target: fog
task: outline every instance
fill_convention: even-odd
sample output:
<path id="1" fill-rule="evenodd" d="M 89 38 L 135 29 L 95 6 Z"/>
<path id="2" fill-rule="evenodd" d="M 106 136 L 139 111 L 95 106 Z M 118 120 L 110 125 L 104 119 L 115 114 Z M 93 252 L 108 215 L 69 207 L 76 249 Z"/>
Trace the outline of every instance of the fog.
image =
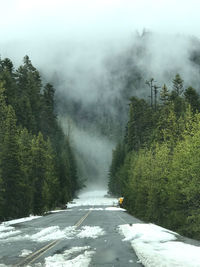
<path id="1" fill-rule="evenodd" d="M 176 73 L 180 73 L 184 80 L 186 86 L 192 85 L 200 92 L 199 67 L 191 61 L 192 54 L 200 51 L 199 4 L 197 0 L 158 1 L 154 0 L 45 0 L 10 0 L 1 3 L 0 31 L 0 53 L 2 58 L 9 57 L 17 67 L 22 62 L 22 58 L 28 54 L 34 66 L 38 68 L 44 81 L 51 81 L 56 88 L 56 95 L 58 103 L 57 109 L 63 129 L 68 132 L 70 127 L 70 135 L 71 141 L 76 150 L 80 171 L 82 178 L 96 184 L 107 185 L 107 175 L 111 159 L 112 150 L 117 140 L 115 134 L 109 135 L 107 130 L 103 135 L 100 129 L 106 116 L 117 122 L 123 127 L 126 121 L 128 98 L 131 94 L 148 98 L 148 89 L 145 84 L 145 80 L 154 77 L 159 85 L 167 84 L 170 89 L 171 82 Z M 127 81 L 133 84 L 126 96 L 123 89 L 127 87 Z M 132 83 L 137 75 L 141 76 L 137 82 Z M 93 118 L 102 118 L 102 121 L 94 122 Z"/>

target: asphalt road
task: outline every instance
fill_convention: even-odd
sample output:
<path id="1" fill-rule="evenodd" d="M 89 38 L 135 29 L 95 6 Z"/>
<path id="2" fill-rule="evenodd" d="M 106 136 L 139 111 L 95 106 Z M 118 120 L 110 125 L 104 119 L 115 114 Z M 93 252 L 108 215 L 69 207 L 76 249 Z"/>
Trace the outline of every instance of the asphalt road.
<path id="1" fill-rule="evenodd" d="M 7 266 L 35 266 L 40 262 L 43 266 L 44 262 L 44 258 L 56 254 L 62 253 L 67 249 L 78 246 L 89 246 L 97 252 L 93 256 L 90 266 L 111 266 L 118 267 L 141 266 L 131 246 L 130 242 L 122 242 L 123 236 L 121 236 L 117 229 L 118 225 L 130 223 L 139 223 L 140 221 L 127 213 L 123 211 L 118 211 L 96 210 L 88 211 L 89 207 L 75 207 L 67 211 L 50 214 L 34 220 L 14 225 L 15 229 L 20 231 L 20 236 L 32 235 L 50 226 L 59 226 L 60 230 L 70 226 L 76 226 L 77 229 L 83 226 L 99 226 L 103 229 L 105 233 L 97 238 L 81 238 L 75 237 L 71 239 L 61 239 L 42 242 L 38 242 L 34 240 L 24 238 L 8 241 L 4 240 L 0 242 L 0 267 L 3 263 Z M 26 258 L 18 257 L 23 249 L 31 250 L 34 255 Z"/>

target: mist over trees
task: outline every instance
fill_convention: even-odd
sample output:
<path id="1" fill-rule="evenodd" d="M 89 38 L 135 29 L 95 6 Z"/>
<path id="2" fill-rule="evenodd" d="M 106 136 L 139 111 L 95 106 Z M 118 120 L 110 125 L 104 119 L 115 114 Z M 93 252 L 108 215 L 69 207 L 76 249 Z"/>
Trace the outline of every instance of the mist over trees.
<path id="1" fill-rule="evenodd" d="M 10 59 L 6 58 L 0 60 L 0 162 L 0 220 L 22 217 L 31 214 L 42 214 L 48 210 L 65 204 L 74 197 L 75 192 L 78 188 L 78 180 L 76 163 L 74 155 L 69 139 L 65 136 L 61 127 L 58 122 L 56 113 L 55 112 L 54 87 L 48 83 L 43 86 L 39 72 L 32 64 L 28 56 L 25 56 L 23 63 L 16 71 Z"/>
<path id="2" fill-rule="evenodd" d="M 151 77 L 155 77 L 157 86 L 161 86 L 165 82 L 170 91 L 172 87 L 172 82 L 177 72 L 184 77 L 184 87 L 192 86 L 198 92 L 200 91 L 199 82 L 199 66 L 198 62 L 199 52 L 199 40 L 184 36 L 162 35 L 145 31 L 140 35 L 133 34 L 126 42 L 118 43 L 115 47 L 112 42 L 107 42 L 107 50 L 101 47 L 101 44 L 88 47 L 87 51 L 75 48 L 70 50 L 66 47 L 67 58 L 65 58 L 65 54 L 61 52 L 58 65 L 59 71 L 55 69 L 51 76 L 52 82 L 56 85 L 57 91 L 56 97 L 59 114 L 63 117 L 63 124 L 64 126 L 67 113 L 72 123 L 74 145 L 75 143 L 80 169 L 80 176 L 87 179 L 88 183 L 98 183 L 103 185 L 107 184 L 107 172 L 111 159 L 111 155 L 110 150 L 122 139 L 125 134 L 125 129 L 128 118 L 129 108 L 129 99 L 133 96 L 140 98 L 144 98 L 145 102 L 140 101 L 141 106 L 150 103 L 150 88 L 145 84 L 147 79 Z M 151 124 L 151 119 L 146 118 L 146 125 L 143 127 L 153 127 Z M 151 107 L 146 108 L 146 111 L 151 118 Z M 158 91 L 156 104 L 152 103 L 154 107 L 159 101 L 159 87 Z M 153 88 L 153 95 L 156 93 Z M 83 139 L 88 141 L 81 142 Z M 107 163 L 103 160 L 106 158 Z"/>
<path id="3" fill-rule="evenodd" d="M 116 147 L 113 151 L 112 163 L 110 167 L 109 176 L 109 192 L 117 196 L 124 195 L 124 207 L 131 213 L 142 220 L 158 224 L 188 236 L 199 239 L 199 225 L 200 201 L 199 194 L 200 190 L 199 181 L 200 158 L 199 154 L 200 130 L 200 96 L 194 88 L 184 86 L 184 78 L 177 73 L 172 81 L 172 87 L 170 91 L 165 84 L 160 90 L 159 99 L 154 96 L 150 101 L 135 97 L 130 98 L 129 111 L 129 116 L 124 138 Z"/>

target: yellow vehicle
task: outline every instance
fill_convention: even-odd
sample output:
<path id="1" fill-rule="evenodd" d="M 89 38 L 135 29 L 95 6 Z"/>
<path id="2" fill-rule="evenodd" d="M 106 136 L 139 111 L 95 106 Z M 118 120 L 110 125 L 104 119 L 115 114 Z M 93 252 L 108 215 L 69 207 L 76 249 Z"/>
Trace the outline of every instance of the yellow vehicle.
<path id="1" fill-rule="evenodd" d="M 118 200 L 118 203 L 121 208 L 123 203 L 124 198 L 122 197 L 121 196 Z"/>

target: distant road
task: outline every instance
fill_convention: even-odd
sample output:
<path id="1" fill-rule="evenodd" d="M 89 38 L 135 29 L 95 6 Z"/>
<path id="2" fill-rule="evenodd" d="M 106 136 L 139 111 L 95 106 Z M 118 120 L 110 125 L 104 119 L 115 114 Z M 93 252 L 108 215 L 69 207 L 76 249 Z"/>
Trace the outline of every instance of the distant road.
<path id="1" fill-rule="evenodd" d="M 35 219 L 31 221 L 16 224 L 0 233 L 1 238 L 1 233 L 5 234 L 5 238 L 0 240 L 0 267 L 2 263 L 8 266 L 45 266 L 45 260 L 50 263 L 46 266 L 64 266 L 62 262 L 66 262 L 66 266 L 107 266 L 122 267 L 137 266 L 141 266 L 131 246 L 130 242 L 122 242 L 123 237 L 119 232 L 118 225 L 124 224 L 137 223 L 140 221 L 122 210 L 107 210 L 105 206 L 84 206 L 82 207 L 75 207 Z M 53 256 L 52 259 L 48 257 Z"/>

